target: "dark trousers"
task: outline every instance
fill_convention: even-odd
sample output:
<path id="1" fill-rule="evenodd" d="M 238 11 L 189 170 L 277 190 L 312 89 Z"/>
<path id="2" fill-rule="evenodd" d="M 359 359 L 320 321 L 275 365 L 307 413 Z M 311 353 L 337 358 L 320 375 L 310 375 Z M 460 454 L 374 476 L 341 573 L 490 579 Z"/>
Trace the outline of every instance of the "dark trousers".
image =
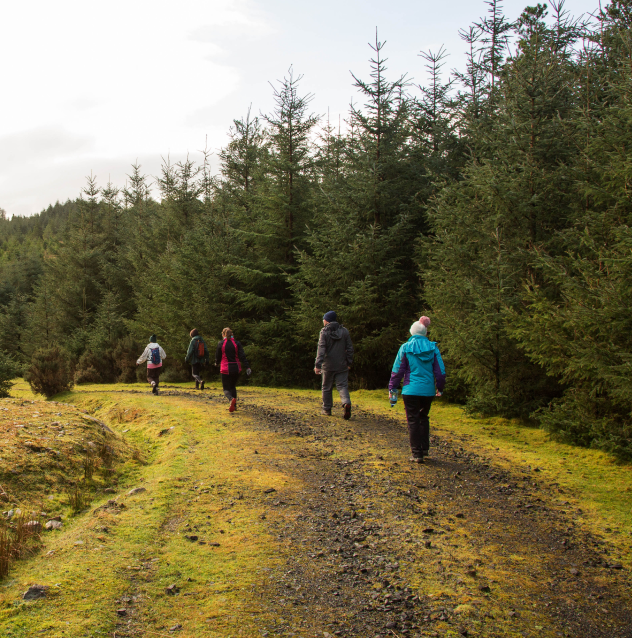
<path id="1" fill-rule="evenodd" d="M 153 381 L 156 387 L 160 386 L 159 385 L 159 377 L 163 369 L 162 366 L 155 368 L 147 368 L 147 380 L 151 385 Z"/>
<path id="2" fill-rule="evenodd" d="M 351 403 L 348 386 L 348 370 L 333 372 L 322 369 L 322 403 L 323 409 L 331 411 L 333 404 L 333 385 L 335 384 L 340 396 L 341 402 L 343 405 L 347 404 L 351 405 Z"/>
<path id="3" fill-rule="evenodd" d="M 402 395 L 406 413 L 409 435 L 411 451 L 414 457 L 422 457 L 422 451 L 427 452 L 429 449 L 429 413 L 434 396 L 426 396 Z"/>
<path id="4" fill-rule="evenodd" d="M 232 372 L 227 374 L 221 373 L 222 382 L 223 390 L 226 397 L 230 400 L 237 397 L 236 383 L 239 376 L 239 372 Z"/>
<path id="5" fill-rule="evenodd" d="M 197 364 L 192 364 L 191 369 L 192 367 L 192 376 L 197 382 L 201 382 L 202 381 L 201 374 L 202 364 L 200 363 L 195 363 Z"/>

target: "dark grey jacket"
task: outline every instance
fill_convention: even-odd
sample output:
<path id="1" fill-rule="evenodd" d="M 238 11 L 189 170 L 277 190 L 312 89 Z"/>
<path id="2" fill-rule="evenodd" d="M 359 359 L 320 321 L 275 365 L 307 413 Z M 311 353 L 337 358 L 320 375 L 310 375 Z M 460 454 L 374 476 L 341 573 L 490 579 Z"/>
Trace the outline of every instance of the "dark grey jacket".
<path id="1" fill-rule="evenodd" d="M 352 365 L 353 359 L 353 347 L 350 336 L 349 331 L 337 322 L 331 322 L 322 329 L 320 333 L 315 364 L 315 368 L 331 372 L 339 372 L 347 370 Z"/>

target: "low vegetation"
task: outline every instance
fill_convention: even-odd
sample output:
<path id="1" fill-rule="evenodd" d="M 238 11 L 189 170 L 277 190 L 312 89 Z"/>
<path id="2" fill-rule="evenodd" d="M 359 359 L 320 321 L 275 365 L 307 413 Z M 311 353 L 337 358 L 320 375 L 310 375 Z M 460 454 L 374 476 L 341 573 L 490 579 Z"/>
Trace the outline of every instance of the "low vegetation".
<path id="1" fill-rule="evenodd" d="M 62 512 L 63 529 L 39 534 L 30 556 L 13 564 L 0 592 L 0 629 L 9 638 L 25 638 L 37 631 L 51 637 L 179 635 L 183 638 L 242 636 L 431 636 L 511 637 L 535 632 L 544 638 L 604 636 L 623 638 L 630 633 L 631 513 L 629 507 L 632 471 L 601 452 L 574 448 L 548 439 L 544 432 L 501 419 L 475 419 L 438 400 L 433 407 L 432 455 L 424 466 L 409 466 L 402 406 L 390 409 L 383 392 L 353 392 L 354 413 L 350 421 L 319 416 L 318 392 L 243 388 L 238 411 L 230 415 L 220 387 L 197 393 L 188 386 L 166 384 L 159 398 L 130 384 L 84 386 L 60 398 L 77 406 L 35 401 L 26 384 L 18 383 L 14 398 L 1 404 L 33 429 L 64 411 L 63 419 L 74 424 L 75 445 L 65 448 L 73 460 L 67 480 L 30 482 L 33 492 L 22 491 L 18 476 L 10 491 L 44 507 L 54 495 L 48 514 Z M 77 485 L 93 485 L 86 501 L 89 511 L 73 508 Z M 109 445 L 115 470 L 106 481 L 99 445 Z M 94 441 L 96 467 L 90 480 L 90 456 L 78 448 L 82 438 Z M 46 594 L 31 602 L 21 597 L 34 586 Z M 101 436 L 100 420 L 115 432 Z"/>

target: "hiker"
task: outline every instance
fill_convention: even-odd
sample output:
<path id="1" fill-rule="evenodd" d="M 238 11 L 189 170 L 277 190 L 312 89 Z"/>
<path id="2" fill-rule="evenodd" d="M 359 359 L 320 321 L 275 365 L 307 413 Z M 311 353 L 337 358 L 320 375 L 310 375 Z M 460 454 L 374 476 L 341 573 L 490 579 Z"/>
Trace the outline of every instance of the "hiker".
<path id="1" fill-rule="evenodd" d="M 149 338 L 149 343 L 140 357 L 137 361 L 138 366 L 147 360 L 147 380 L 152 387 L 152 394 L 159 394 L 159 377 L 162 371 L 163 362 L 166 358 L 166 354 L 162 347 L 157 342 L 155 333 Z"/>
<path id="2" fill-rule="evenodd" d="M 185 359 L 185 362 L 191 364 L 192 376 L 195 380 L 195 385 L 196 389 L 204 390 L 204 381 L 201 376 L 201 370 L 203 365 L 209 361 L 209 352 L 203 339 L 199 334 L 198 330 L 194 328 L 190 333 L 191 339 Z"/>
<path id="3" fill-rule="evenodd" d="M 217 344 L 215 366 L 219 365 L 222 381 L 223 390 L 225 395 L 230 402 L 229 411 L 233 413 L 236 409 L 237 395 L 236 384 L 238 377 L 244 366 L 249 377 L 252 372 L 241 343 L 234 338 L 231 328 L 224 328 L 222 332 L 222 340 Z"/>
<path id="4" fill-rule="evenodd" d="M 351 416 L 351 403 L 348 386 L 348 376 L 353 360 L 353 347 L 350 336 L 349 331 L 337 321 L 337 315 L 335 311 L 328 311 L 323 317 L 323 327 L 320 332 L 314 370 L 317 375 L 322 375 L 322 414 L 330 416 L 333 405 L 332 390 L 334 382 L 341 398 L 343 412 L 343 419 L 348 420 Z"/>
<path id="5" fill-rule="evenodd" d="M 446 375 L 444 364 L 437 344 L 427 339 L 427 329 L 430 324 L 430 318 L 423 316 L 410 327 L 411 338 L 400 347 L 392 371 L 389 387 L 389 395 L 392 407 L 396 403 L 399 385 L 403 381 L 402 395 L 406 413 L 411 451 L 411 462 L 423 463 L 423 457 L 429 455 L 429 413 L 433 397 L 441 395 L 445 385 Z"/>

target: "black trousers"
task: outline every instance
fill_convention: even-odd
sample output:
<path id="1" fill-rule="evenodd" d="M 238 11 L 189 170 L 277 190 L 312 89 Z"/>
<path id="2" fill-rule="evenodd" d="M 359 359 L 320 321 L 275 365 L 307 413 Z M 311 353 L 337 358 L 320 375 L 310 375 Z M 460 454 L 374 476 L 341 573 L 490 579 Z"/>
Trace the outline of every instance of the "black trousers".
<path id="1" fill-rule="evenodd" d="M 196 381 L 200 382 L 202 381 L 201 377 L 202 363 L 195 363 L 197 364 L 192 364 L 191 369 L 192 367 L 192 376 Z"/>
<path id="2" fill-rule="evenodd" d="M 422 457 L 422 451 L 427 452 L 429 449 L 429 413 L 434 396 L 426 396 L 402 395 L 406 413 L 410 442 L 411 452 L 414 457 Z"/>
<path id="3" fill-rule="evenodd" d="M 223 390 L 226 397 L 230 400 L 233 398 L 237 398 L 236 382 L 237 382 L 239 376 L 239 372 L 232 372 L 227 374 L 221 373 L 222 382 Z"/>
<path id="4" fill-rule="evenodd" d="M 151 385 L 154 381 L 156 387 L 160 386 L 159 385 L 159 377 L 164 367 L 161 366 L 156 368 L 147 368 L 147 380 Z"/>

